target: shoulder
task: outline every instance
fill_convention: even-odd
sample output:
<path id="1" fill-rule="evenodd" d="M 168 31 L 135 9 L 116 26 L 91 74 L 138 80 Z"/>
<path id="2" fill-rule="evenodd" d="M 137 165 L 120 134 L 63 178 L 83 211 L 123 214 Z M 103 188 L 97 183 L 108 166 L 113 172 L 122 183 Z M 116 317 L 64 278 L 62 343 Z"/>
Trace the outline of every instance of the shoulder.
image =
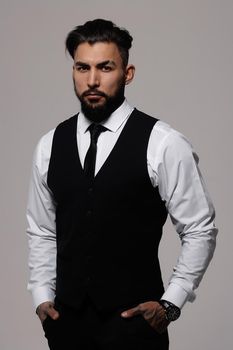
<path id="1" fill-rule="evenodd" d="M 55 128 L 49 131 L 40 138 L 37 144 L 35 151 L 35 155 L 37 159 L 38 164 L 43 161 L 48 161 L 50 157 L 51 153 L 52 146 L 55 133 L 56 133 L 65 128 L 75 125 L 77 121 L 77 114 L 67 119 L 66 119 L 58 124 Z"/>
<path id="2" fill-rule="evenodd" d="M 77 118 L 79 113 L 77 114 L 76 114 L 64 120 L 60 123 L 59 123 L 55 129 L 55 131 L 56 133 L 61 131 L 62 130 L 66 130 L 64 129 L 75 127 L 77 124 Z"/>
<path id="3" fill-rule="evenodd" d="M 167 123 L 163 121 L 159 120 L 158 120 L 154 127 L 153 131 L 152 132 L 152 137 L 157 139 L 159 143 L 164 145 L 171 146 L 175 146 L 179 147 L 181 144 L 182 146 L 186 145 L 189 147 L 193 147 L 190 141 L 184 134 L 177 130 Z"/>
<path id="4" fill-rule="evenodd" d="M 198 158 L 190 141 L 186 136 L 179 131 L 175 129 L 170 125 L 164 121 L 158 120 L 153 129 L 152 130 L 149 142 L 148 149 L 148 158 L 161 162 L 166 158 L 169 157 L 173 158 L 174 161 L 180 161 L 186 158 L 194 157 L 197 162 Z"/>
<path id="5" fill-rule="evenodd" d="M 37 144 L 34 152 L 33 161 L 34 165 L 38 170 L 41 175 L 43 175 L 43 173 L 47 171 L 48 166 L 50 158 L 52 145 L 55 128 L 54 128 L 42 136 L 39 140 Z"/>
<path id="6" fill-rule="evenodd" d="M 186 144 L 189 146 L 187 147 L 192 147 L 191 143 L 190 142 L 185 135 L 180 132 L 167 123 L 161 120 L 160 120 L 158 116 L 152 116 L 145 113 L 135 108 L 134 112 L 138 117 L 142 117 L 138 119 L 149 121 L 153 127 L 152 129 L 150 138 L 153 143 L 160 147 L 163 145 L 164 146 L 177 146 Z"/>

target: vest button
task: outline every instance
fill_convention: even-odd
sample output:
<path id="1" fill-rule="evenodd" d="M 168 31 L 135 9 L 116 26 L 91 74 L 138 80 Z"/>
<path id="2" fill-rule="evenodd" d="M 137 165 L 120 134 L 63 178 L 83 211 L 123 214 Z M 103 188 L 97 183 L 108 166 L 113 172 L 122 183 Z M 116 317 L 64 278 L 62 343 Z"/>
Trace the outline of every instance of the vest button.
<path id="1" fill-rule="evenodd" d="M 88 263 L 90 263 L 92 259 L 92 256 L 90 255 L 86 257 L 87 264 Z"/>
<path id="2" fill-rule="evenodd" d="M 87 218 L 91 217 L 92 213 L 92 210 L 88 210 L 86 213 L 86 217 L 89 217 Z"/>
<path id="3" fill-rule="evenodd" d="M 88 194 L 91 195 L 92 195 L 93 191 L 93 187 L 90 187 L 88 190 Z"/>

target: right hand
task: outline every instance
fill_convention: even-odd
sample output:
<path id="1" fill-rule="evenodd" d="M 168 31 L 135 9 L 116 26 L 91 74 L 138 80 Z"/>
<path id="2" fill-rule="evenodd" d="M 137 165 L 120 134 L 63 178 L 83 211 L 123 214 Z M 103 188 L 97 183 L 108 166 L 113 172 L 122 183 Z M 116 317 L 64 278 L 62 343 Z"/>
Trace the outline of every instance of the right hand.
<path id="1" fill-rule="evenodd" d="M 44 322 L 47 317 L 49 317 L 53 319 L 53 320 L 57 320 L 59 318 L 59 314 L 57 310 L 55 309 L 54 308 L 54 303 L 50 301 L 47 301 L 41 304 L 37 307 L 36 312 L 42 324 Z"/>
<path id="2" fill-rule="evenodd" d="M 137 315 L 142 315 L 152 328 L 160 334 L 161 334 L 166 331 L 167 328 L 169 324 L 169 322 L 166 318 L 166 313 L 164 309 L 160 304 L 159 302 L 155 301 L 149 301 L 147 302 L 141 303 L 136 306 L 121 313 L 121 316 L 127 318 L 133 317 Z"/>

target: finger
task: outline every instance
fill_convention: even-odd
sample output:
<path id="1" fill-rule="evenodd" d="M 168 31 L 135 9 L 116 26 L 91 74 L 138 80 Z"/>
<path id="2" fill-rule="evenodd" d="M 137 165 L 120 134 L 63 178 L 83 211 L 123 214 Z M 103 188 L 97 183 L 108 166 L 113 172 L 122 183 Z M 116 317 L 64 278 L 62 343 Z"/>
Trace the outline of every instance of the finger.
<path id="1" fill-rule="evenodd" d="M 121 314 L 122 317 L 127 318 L 135 316 L 142 313 L 142 311 L 140 307 L 140 305 L 136 306 L 136 307 L 123 311 Z"/>
<path id="2" fill-rule="evenodd" d="M 161 334 L 165 332 L 166 331 L 169 324 L 168 320 L 167 322 L 163 322 L 163 323 L 157 325 L 157 329 L 156 329 L 159 334 Z"/>
<path id="3" fill-rule="evenodd" d="M 47 310 L 46 309 L 46 314 L 51 318 L 54 320 L 57 320 L 59 317 L 59 313 L 51 304 Z"/>
<path id="4" fill-rule="evenodd" d="M 38 312 L 38 316 L 41 322 L 43 323 L 47 317 L 48 317 L 47 312 L 43 311 L 39 311 L 41 312 Z"/>

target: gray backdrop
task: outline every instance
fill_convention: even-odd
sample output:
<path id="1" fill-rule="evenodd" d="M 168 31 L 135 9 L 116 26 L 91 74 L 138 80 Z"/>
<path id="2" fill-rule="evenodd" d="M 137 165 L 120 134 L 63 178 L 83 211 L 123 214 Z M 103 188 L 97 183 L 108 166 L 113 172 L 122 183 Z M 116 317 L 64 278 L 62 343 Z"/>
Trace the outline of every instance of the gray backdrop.
<path id="1" fill-rule="evenodd" d="M 233 24 L 233 0 L 156 0 L 132 1 L 120 0 L 114 1 L 100 0 L 96 1 L 52 0 L 0 0 L 0 72 L 1 120 L 0 155 L 1 167 L 0 196 L 1 200 L 0 291 L 0 350 L 47 350 L 42 330 L 32 307 L 31 297 L 26 288 L 28 278 L 26 224 L 25 214 L 32 154 L 36 144 L 43 134 L 76 112 L 79 106 L 73 92 L 71 73 L 72 60 L 64 52 L 64 41 L 67 33 L 76 25 L 97 17 L 107 18 L 128 29 L 134 37 L 134 44 L 131 53 L 131 61 L 137 68 L 135 80 L 127 89 L 126 94 L 130 103 L 147 113 L 157 116 L 185 134 L 191 141 L 200 157 L 200 167 L 216 207 L 217 217 L 216 221 L 220 230 L 215 256 L 199 288 L 196 302 L 185 306 L 181 319 L 170 326 L 171 350 L 223 350 L 232 348 L 232 252 L 233 240 L 231 219 L 232 183 L 232 138 L 231 134 L 233 105 L 232 99 L 233 77 L 233 48 L 232 44 Z M 160 251 L 164 281 L 166 286 L 180 248 L 179 240 L 168 218 Z"/>

